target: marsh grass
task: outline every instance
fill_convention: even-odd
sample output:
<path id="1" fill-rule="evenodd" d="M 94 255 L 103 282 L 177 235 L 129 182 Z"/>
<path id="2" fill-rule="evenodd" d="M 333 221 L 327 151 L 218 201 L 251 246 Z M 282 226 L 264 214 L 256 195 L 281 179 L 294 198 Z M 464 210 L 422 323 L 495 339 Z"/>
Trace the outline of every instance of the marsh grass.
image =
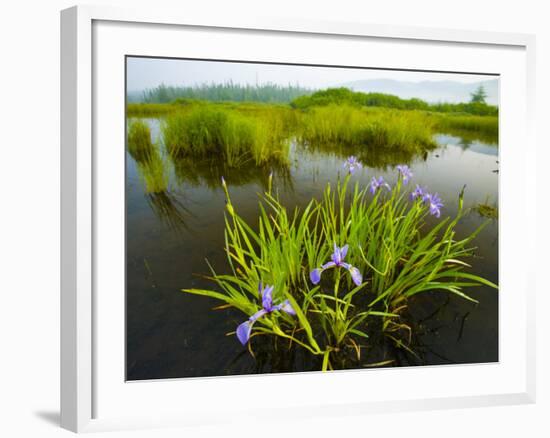
<path id="1" fill-rule="evenodd" d="M 349 106 L 332 105 L 308 109 L 302 117 L 299 138 L 308 144 L 338 144 L 346 146 L 368 147 L 372 149 L 411 151 L 417 152 L 435 148 L 436 144 L 433 139 L 433 122 L 425 117 L 421 112 L 366 108 L 357 108 Z M 358 148 L 356 152 L 360 154 L 362 149 Z"/>
<path id="2" fill-rule="evenodd" d="M 128 103 L 126 109 L 126 115 L 129 117 L 155 117 L 164 116 L 173 113 L 177 111 L 182 110 L 182 105 L 174 104 L 145 103 Z"/>
<path id="3" fill-rule="evenodd" d="M 196 106 L 188 111 L 175 113 L 165 119 L 162 125 L 162 130 L 165 146 L 170 156 L 181 157 L 190 156 L 204 158 L 213 155 L 223 158 L 227 165 L 231 167 L 239 167 L 248 160 L 252 160 L 257 165 L 262 165 L 272 161 L 280 163 L 288 162 L 289 144 L 284 128 L 284 121 L 279 119 L 276 114 L 272 114 L 270 118 L 264 117 L 249 116 L 239 111 L 233 111 L 213 105 Z"/>
<path id="4" fill-rule="evenodd" d="M 261 197 L 258 221 L 254 224 L 247 223 L 238 213 L 231 200 L 227 186 L 223 184 L 227 199 L 227 210 L 225 218 L 225 248 L 231 275 L 220 275 L 212 270 L 211 280 L 218 286 L 215 290 L 184 289 L 184 292 L 212 297 L 242 311 L 245 318 L 260 310 L 258 284 L 274 285 L 274 302 L 289 301 L 296 313 L 295 318 L 283 312 L 274 312 L 258 320 L 253 328 L 250 349 L 258 342 L 267 342 L 273 336 L 286 339 L 289 347 L 299 346 L 320 359 L 323 371 L 344 365 L 341 358 L 353 355 L 357 361 L 369 361 L 363 356 L 374 330 L 393 340 L 399 347 L 408 348 L 406 339 L 400 338 L 402 331 L 412 330 L 401 317 L 408 301 L 419 293 L 442 291 L 476 302 L 465 293 L 467 288 L 484 285 L 496 288 L 493 283 L 468 272 L 470 266 L 465 260 L 473 255 L 472 241 L 482 228 L 467 236 L 458 236 L 454 228 L 463 215 L 463 193 L 458 198 L 458 215 L 454 218 L 444 218 L 431 230 L 426 229 L 427 206 L 421 201 L 410 201 L 400 178 L 391 191 L 380 191 L 372 198 L 365 187 L 350 186 L 349 176 L 335 185 L 328 184 L 320 200 L 313 199 L 304 209 L 287 210 L 273 193 L 271 178 L 266 193 Z M 319 284 L 313 285 L 308 274 L 328 260 L 335 244 L 339 246 L 350 245 L 345 261 L 358 268 L 364 278 L 360 285 L 353 284 L 347 270 L 339 268 L 326 270 Z"/>
<path id="5" fill-rule="evenodd" d="M 491 144 L 498 144 L 498 116 L 482 116 L 460 113 L 441 113 L 413 110 L 355 106 L 346 104 L 330 104 L 299 109 L 280 104 L 267 104 L 247 102 L 231 102 L 213 103 L 188 100 L 184 102 L 168 104 L 128 104 L 128 115 L 143 117 L 162 117 L 162 133 L 164 142 L 170 155 L 201 157 L 216 155 L 224 158 L 231 167 L 238 167 L 252 160 L 256 166 L 271 162 L 288 163 L 289 144 L 293 141 L 313 147 L 324 148 L 330 145 L 342 148 L 355 148 L 354 154 L 358 155 L 396 153 L 407 154 L 411 157 L 423 154 L 435 147 L 434 134 L 443 133 L 460 136 L 469 141 L 479 140 Z"/>
<path id="6" fill-rule="evenodd" d="M 487 143 L 497 144 L 499 128 L 498 117 L 492 116 L 463 115 L 457 114 L 432 114 L 436 131 L 441 133 L 458 134 L 468 139 L 479 140 L 483 141 Z"/>

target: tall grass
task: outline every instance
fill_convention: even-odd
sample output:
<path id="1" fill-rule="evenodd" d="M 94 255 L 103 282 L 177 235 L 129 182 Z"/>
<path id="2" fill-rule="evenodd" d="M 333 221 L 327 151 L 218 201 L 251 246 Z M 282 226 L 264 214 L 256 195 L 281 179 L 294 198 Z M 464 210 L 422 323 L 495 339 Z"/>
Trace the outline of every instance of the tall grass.
<path id="1" fill-rule="evenodd" d="M 481 137 L 480 140 L 492 143 L 498 143 L 499 124 L 498 117 L 488 116 L 464 115 L 453 115 L 433 114 L 435 128 L 438 132 L 451 134 L 456 133 L 466 133 L 467 136 L 477 135 Z"/>
<path id="2" fill-rule="evenodd" d="M 207 157 L 213 154 L 223 158 L 230 167 L 237 167 L 250 160 L 257 165 L 265 164 L 272 160 L 280 163 L 288 161 L 289 144 L 283 128 L 283 123 L 275 116 L 269 118 L 249 116 L 235 111 L 207 105 L 196 107 L 186 112 L 178 112 L 166 118 L 162 126 L 164 142 L 168 152 L 172 156 L 182 156 Z"/>
<path id="3" fill-rule="evenodd" d="M 372 198 L 365 187 L 350 186 L 349 177 L 335 186 L 328 184 L 320 200 L 313 199 L 303 210 L 288 211 L 272 192 L 271 181 L 260 202 L 260 214 L 256 224 L 248 223 L 239 215 L 226 186 L 227 210 L 225 221 L 225 236 L 227 261 L 232 273 L 228 275 L 220 275 L 213 271 L 211 278 L 218 287 L 211 290 L 185 289 L 184 292 L 212 297 L 242 311 L 245 319 L 262 308 L 257 285 L 274 285 L 273 299 L 274 303 L 288 301 L 297 315 L 292 316 L 284 312 L 272 312 L 256 321 L 252 333 L 251 349 L 259 342 L 268 342 L 271 337 L 287 339 L 289 348 L 300 347 L 319 359 L 323 370 L 333 369 L 342 363 L 342 359 L 351 355 L 358 360 L 369 360 L 361 355 L 371 336 L 379 330 L 399 344 L 405 342 L 397 337 L 404 326 L 411 330 L 400 316 L 408 301 L 418 294 L 429 291 L 443 291 L 474 302 L 466 293 L 467 288 L 483 285 L 497 287 L 485 279 L 468 272 L 470 266 L 466 260 L 473 255 L 472 241 L 481 228 L 469 236 L 458 236 L 454 228 L 463 215 L 463 193 L 458 198 L 458 215 L 454 218 L 444 218 L 430 231 L 425 230 L 429 209 L 421 199 L 411 201 L 400 178 L 390 191 L 379 191 Z M 335 245 L 349 247 L 344 261 L 355 267 L 362 275 L 362 283 L 356 284 L 345 268 L 326 269 L 319 284 L 313 284 L 312 271 L 329 261 Z"/>
<path id="4" fill-rule="evenodd" d="M 361 109 L 348 106 L 336 105 L 331 105 L 322 107 L 312 108 L 302 116 L 300 136 L 301 140 L 310 144 L 339 144 L 353 146 L 368 146 L 373 148 L 411 150 L 416 151 L 434 148 L 435 144 L 432 137 L 433 123 L 421 113 L 416 111 L 404 112 L 388 110 L 368 109 Z"/>

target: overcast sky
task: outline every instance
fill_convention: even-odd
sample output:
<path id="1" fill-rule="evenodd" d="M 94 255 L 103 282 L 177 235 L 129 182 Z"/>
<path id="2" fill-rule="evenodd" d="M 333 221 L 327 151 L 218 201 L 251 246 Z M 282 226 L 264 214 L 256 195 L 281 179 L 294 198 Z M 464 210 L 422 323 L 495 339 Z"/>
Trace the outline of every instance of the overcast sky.
<path id="1" fill-rule="evenodd" d="M 132 91 L 139 91 L 157 86 L 163 83 L 167 85 L 191 86 L 207 83 L 222 83 L 230 81 L 242 84 L 252 84 L 274 83 L 282 85 L 297 84 L 309 88 L 322 88 L 339 85 L 351 81 L 371 79 L 391 79 L 414 82 L 450 80 L 465 83 L 482 81 L 495 78 L 490 76 L 441 73 L 435 73 L 358 69 L 326 67 L 312 67 L 208 61 L 194 61 L 174 59 L 146 58 L 133 58 L 127 58 L 127 90 Z"/>

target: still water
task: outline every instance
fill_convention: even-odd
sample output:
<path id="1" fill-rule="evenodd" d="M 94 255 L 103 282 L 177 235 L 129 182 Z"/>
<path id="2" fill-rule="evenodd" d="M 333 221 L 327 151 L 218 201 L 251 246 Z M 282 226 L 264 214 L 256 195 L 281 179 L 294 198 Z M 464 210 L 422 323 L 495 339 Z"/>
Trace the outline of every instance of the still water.
<path id="1" fill-rule="evenodd" d="M 127 228 L 127 290 L 126 294 L 127 356 L 127 380 L 248 374 L 262 372 L 303 371 L 314 366 L 299 355 L 279 359 L 255 360 L 233 335 L 227 336 L 246 316 L 234 309 L 212 310 L 220 302 L 180 292 L 183 288 L 213 289 L 213 283 L 202 277 L 209 274 L 207 260 L 219 274 L 228 271 L 224 247 L 224 215 L 225 197 L 219 180 L 223 173 L 230 191 L 233 205 L 249 223 L 254 224 L 258 213 L 258 194 L 264 190 L 270 169 L 249 167 L 233 171 L 216 167 L 215 163 L 190 161 L 166 165 L 170 188 L 164 193 L 147 195 L 135 161 L 127 154 L 126 224 Z M 414 354 L 383 343 L 370 352 L 369 363 L 393 358 L 395 366 L 498 362 L 498 291 L 480 286 L 466 292 L 479 301 L 477 305 L 450 294 L 439 292 L 419 294 L 410 300 L 407 318 L 415 333 L 412 342 Z M 410 158 L 406 162 L 415 174 L 411 184 L 419 184 L 439 193 L 445 205 L 441 215 L 455 215 L 459 191 L 466 185 L 465 206 L 472 207 L 482 202 L 498 207 L 498 148 L 494 145 L 442 134 L 435 137 L 439 147 L 423 156 Z M 274 187 L 287 207 L 302 206 L 321 194 L 327 182 L 335 183 L 342 170 L 343 154 L 334 150 L 321 150 L 306 146 L 292 145 L 289 169 L 274 169 Z M 472 262 L 474 272 L 498 284 L 498 221 L 492 220 L 476 238 L 476 257 Z M 395 182 L 397 174 L 394 168 L 402 157 L 374 157 L 363 161 L 364 167 L 351 177 L 362 185 L 367 185 L 372 177 L 382 175 L 390 183 Z M 462 220 L 457 229 L 459 237 L 470 233 L 486 220 L 473 210 Z M 155 139 L 160 139 L 159 119 L 147 119 Z"/>

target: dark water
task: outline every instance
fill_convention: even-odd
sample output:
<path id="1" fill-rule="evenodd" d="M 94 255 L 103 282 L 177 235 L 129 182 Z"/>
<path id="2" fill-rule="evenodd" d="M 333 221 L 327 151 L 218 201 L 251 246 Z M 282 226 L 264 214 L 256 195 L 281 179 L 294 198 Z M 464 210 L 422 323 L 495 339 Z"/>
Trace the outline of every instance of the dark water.
<path id="1" fill-rule="evenodd" d="M 246 374 L 261 372 L 302 371 L 316 366 L 299 351 L 288 353 L 260 352 L 255 361 L 236 338 L 226 335 L 248 316 L 231 309 L 212 311 L 219 301 L 180 292 L 182 288 L 213 288 L 212 282 L 200 277 L 209 273 L 206 258 L 218 273 L 228 271 L 224 251 L 224 214 L 225 197 L 220 184 L 220 174 L 225 176 L 233 202 L 241 216 L 254 224 L 258 210 L 257 194 L 264 190 L 270 169 L 247 168 L 236 171 L 213 167 L 213 162 L 183 162 L 167 164 L 166 171 L 169 176 L 168 190 L 161 194 L 147 195 L 136 162 L 127 154 L 127 380 Z M 415 354 L 386 345 L 374 352 L 367 362 L 394 359 L 394 365 L 477 363 L 498 361 L 498 291 L 480 286 L 465 292 L 480 301 L 477 305 L 450 294 L 439 292 L 419 294 L 410 300 L 407 317 L 414 330 L 412 342 Z M 466 185 L 465 206 L 470 207 L 481 203 L 498 204 L 498 150 L 496 146 L 449 135 L 437 135 L 438 148 L 422 157 L 409 158 L 408 163 L 414 173 L 413 181 L 439 193 L 445 204 L 443 215 L 455 215 L 459 191 Z M 304 205 L 313 197 L 318 197 L 328 181 L 335 182 L 342 169 L 343 156 L 338 153 L 292 146 L 290 171 L 274 169 L 274 185 L 286 206 Z M 498 279 L 498 222 L 493 220 L 476 239 L 477 252 L 473 271 L 496 283 Z M 395 165 L 401 157 L 373 156 L 372 162 L 351 177 L 366 186 L 372 176 L 383 175 L 390 183 L 396 180 Z M 473 211 L 457 227 L 459 237 L 470 233 L 486 220 Z M 148 119 L 155 138 L 159 136 L 159 120 Z"/>

